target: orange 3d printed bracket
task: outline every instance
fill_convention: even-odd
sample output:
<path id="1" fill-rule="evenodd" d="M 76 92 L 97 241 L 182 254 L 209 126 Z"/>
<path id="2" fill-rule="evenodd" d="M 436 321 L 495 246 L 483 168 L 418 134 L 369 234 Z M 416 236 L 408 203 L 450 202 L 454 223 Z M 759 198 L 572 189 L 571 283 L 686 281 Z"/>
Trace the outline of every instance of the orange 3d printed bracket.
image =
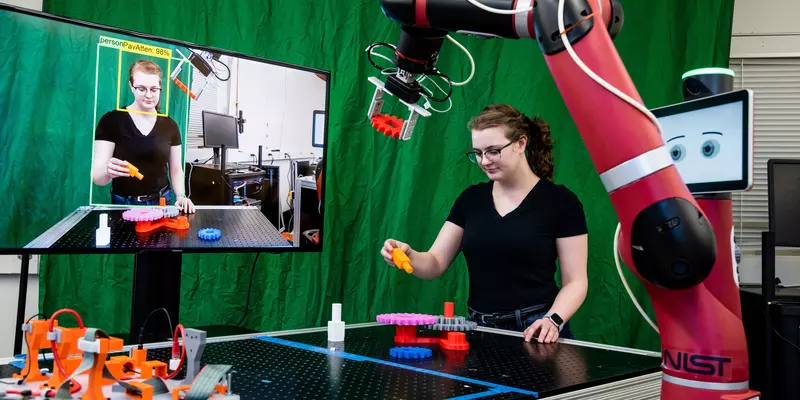
<path id="1" fill-rule="evenodd" d="M 12 379 L 19 379 L 28 382 L 48 381 L 47 377 L 41 374 L 38 362 L 38 357 L 41 349 L 47 349 L 51 348 L 50 341 L 47 340 L 47 333 L 49 329 L 49 320 L 34 320 L 25 324 L 22 328 L 25 333 L 25 339 L 27 344 L 25 366 L 26 366 L 20 374 L 14 374 Z"/>
<path id="2" fill-rule="evenodd" d="M 411 274 L 413 271 L 413 267 L 411 266 L 409 257 L 399 248 L 394 248 L 392 251 L 392 257 L 394 262 L 398 269 L 404 269 L 407 273 Z"/>
<path id="3" fill-rule="evenodd" d="M 143 175 L 140 173 L 138 168 L 133 165 L 129 163 L 127 166 L 128 172 L 129 170 L 129 175 L 138 179 L 141 180 L 143 179 Z"/>
<path id="4" fill-rule="evenodd" d="M 190 225 L 186 216 L 179 216 L 176 218 L 164 218 L 154 221 L 139 221 L 136 225 L 136 231 L 139 233 L 147 233 L 163 227 L 176 230 L 184 230 L 189 229 Z"/>

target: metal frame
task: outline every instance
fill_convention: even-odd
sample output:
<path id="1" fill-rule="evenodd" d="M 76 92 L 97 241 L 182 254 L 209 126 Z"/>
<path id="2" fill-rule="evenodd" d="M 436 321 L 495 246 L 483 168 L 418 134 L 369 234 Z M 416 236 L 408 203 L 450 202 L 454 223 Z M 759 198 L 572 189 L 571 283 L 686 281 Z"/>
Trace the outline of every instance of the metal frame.
<path id="1" fill-rule="evenodd" d="M 48 248 L 51 246 L 84 218 L 89 215 L 93 208 L 92 206 L 83 206 L 78 208 L 53 226 L 23 247 L 23 249 L 31 249 Z"/>
<path id="2" fill-rule="evenodd" d="M 47 249 L 52 245 L 71 229 L 80 222 L 93 211 L 106 211 L 125 210 L 135 208 L 159 208 L 156 206 L 137 206 L 123 205 L 117 206 L 109 205 L 107 206 L 81 206 L 26 245 L 23 249 L 29 251 L 20 253 L 37 254 L 54 254 Z M 209 209 L 254 209 L 261 210 L 257 206 L 211 206 L 199 205 L 194 208 L 198 210 Z"/>
<path id="3" fill-rule="evenodd" d="M 662 372 L 656 372 L 600 385 L 558 395 L 548 398 L 556 400 L 586 399 L 599 400 L 655 400 L 660 398 Z M 265 332 L 207 338 L 206 344 L 252 339 L 262 336 L 270 336 L 275 337 L 309 333 L 327 332 L 327 326 L 301 329 Z M 599 344 L 577 340 L 565 339 L 558 339 L 560 343 L 655 357 L 660 357 L 660 353 L 629 348 Z M 509 336 L 522 337 L 521 332 L 482 327 L 477 327 L 478 331 Z M 172 345 L 170 340 L 156 343 L 145 344 L 143 348 L 150 349 L 170 348 Z M 386 325 L 376 322 L 346 325 L 345 329 L 353 329 L 366 328 Z M 11 357 L 0 359 L 0 364 L 7 364 L 18 359 Z M 138 345 L 123 346 L 123 352 L 129 352 Z M 39 360 L 43 360 L 48 354 L 42 354 Z"/>

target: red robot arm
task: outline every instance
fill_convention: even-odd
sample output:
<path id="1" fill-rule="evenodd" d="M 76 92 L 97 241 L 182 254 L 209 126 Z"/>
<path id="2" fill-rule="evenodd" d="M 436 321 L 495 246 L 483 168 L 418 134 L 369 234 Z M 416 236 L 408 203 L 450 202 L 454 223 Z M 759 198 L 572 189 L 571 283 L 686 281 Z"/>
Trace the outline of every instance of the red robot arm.
<path id="1" fill-rule="evenodd" d="M 747 399 L 756 397 L 757 393 L 749 390 L 748 357 L 737 288 L 732 275 L 729 230 L 715 228 L 715 224 L 728 219 L 718 207 L 711 207 L 713 215 L 707 216 L 685 185 L 665 148 L 657 120 L 646 109 L 612 42 L 624 20 L 621 4 L 614 0 L 381 0 L 381 7 L 387 17 L 401 25 L 401 35 L 395 48 L 395 73 L 387 76 L 385 90 L 413 107 L 423 94 L 414 76 L 439 74 L 435 67 L 439 52 L 448 31 L 512 39 L 533 39 L 538 43 L 553 77 L 611 200 L 621 225 L 620 253 L 626 265 L 645 285 L 652 301 L 660 328 L 663 372 L 662 397 L 666 399 Z M 370 108 L 369 117 L 376 115 L 375 101 Z"/>

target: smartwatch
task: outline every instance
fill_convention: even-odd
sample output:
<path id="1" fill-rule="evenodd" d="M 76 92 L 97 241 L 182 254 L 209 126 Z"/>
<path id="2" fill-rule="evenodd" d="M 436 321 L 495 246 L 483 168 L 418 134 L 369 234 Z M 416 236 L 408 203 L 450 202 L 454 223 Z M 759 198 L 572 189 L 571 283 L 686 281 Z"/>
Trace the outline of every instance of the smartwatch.
<path id="1" fill-rule="evenodd" d="M 552 314 L 545 315 L 545 318 L 549 319 L 552 323 L 558 327 L 559 331 L 562 329 L 564 321 L 563 320 L 558 314 L 554 313 Z"/>

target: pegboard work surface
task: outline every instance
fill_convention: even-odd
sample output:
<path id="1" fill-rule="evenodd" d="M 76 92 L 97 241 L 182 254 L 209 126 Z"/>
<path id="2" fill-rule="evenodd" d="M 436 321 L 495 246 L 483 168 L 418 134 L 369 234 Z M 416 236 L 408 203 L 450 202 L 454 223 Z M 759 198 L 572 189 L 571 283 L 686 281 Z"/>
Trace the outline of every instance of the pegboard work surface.
<path id="1" fill-rule="evenodd" d="M 521 338 L 492 332 L 474 331 L 467 334 L 470 347 L 468 351 L 448 351 L 431 344 L 432 356 L 424 359 L 398 359 L 390 357 L 390 351 L 394 346 L 394 326 L 370 326 L 347 330 L 344 344 L 328 344 L 326 331 L 270 336 L 261 336 L 207 343 L 201 364 L 224 364 L 232 366 L 232 389 L 242 400 L 261 399 L 522 399 L 547 398 L 601 385 L 619 383 L 622 389 L 626 380 L 659 372 L 660 358 L 566 343 L 548 344 L 524 343 Z M 170 347 L 148 349 L 148 359 L 168 362 L 170 355 Z M 39 366 L 47 368 L 53 363 L 45 360 Z M 421 330 L 420 335 L 434 335 L 438 333 Z M 184 378 L 182 371 L 177 378 Z"/>
<path id="2" fill-rule="evenodd" d="M 180 214 L 187 217 L 190 227 L 184 230 L 178 230 L 165 227 L 146 233 L 136 232 L 136 222 L 125 221 L 122 217 L 124 210 L 101 210 L 93 209 L 84 216 L 49 245 L 49 250 L 61 250 L 68 252 L 79 250 L 103 250 L 96 246 L 96 231 L 101 213 L 108 214 L 108 221 L 111 232 L 111 240 L 108 248 L 118 251 L 135 251 L 141 249 L 178 249 L 182 250 L 203 249 L 248 248 L 286 248 L 291 247 L 279 232 L 257 208 L 246 208 L 198 208 L 194 214 Z M 198 237 L 198 231 L 205 228 L 220 229 L 222 236 L 216 240 L 203 240 Z"/>
<path id="3" fill-rule="evenodd" d="M 562 343 L 549 344 L 527 343 L 519 337 L 479 331 L 466 332 L 470 348 L 466 351 L 450 351 L 441 349 L 436 345 L 413 345 L 423 347 L 431 347 L 434 356 L 423 362 L 410 360 L 406 363 L 426 369 L 535 392 L 544 397 L 660 371 L 660 358 Z M 390 357 L 389 349 L 394 346 L 395 327 L 389 325 L 347 330 L 345 338 L 345 352 L 376 359 L 401 363 Z M 327 339 L 326 332 L 319 332 L 280 337 L 312 346 L 325 347 Z M 420 336 L 437 336 L 439 332 L 420 329 Z"/>

